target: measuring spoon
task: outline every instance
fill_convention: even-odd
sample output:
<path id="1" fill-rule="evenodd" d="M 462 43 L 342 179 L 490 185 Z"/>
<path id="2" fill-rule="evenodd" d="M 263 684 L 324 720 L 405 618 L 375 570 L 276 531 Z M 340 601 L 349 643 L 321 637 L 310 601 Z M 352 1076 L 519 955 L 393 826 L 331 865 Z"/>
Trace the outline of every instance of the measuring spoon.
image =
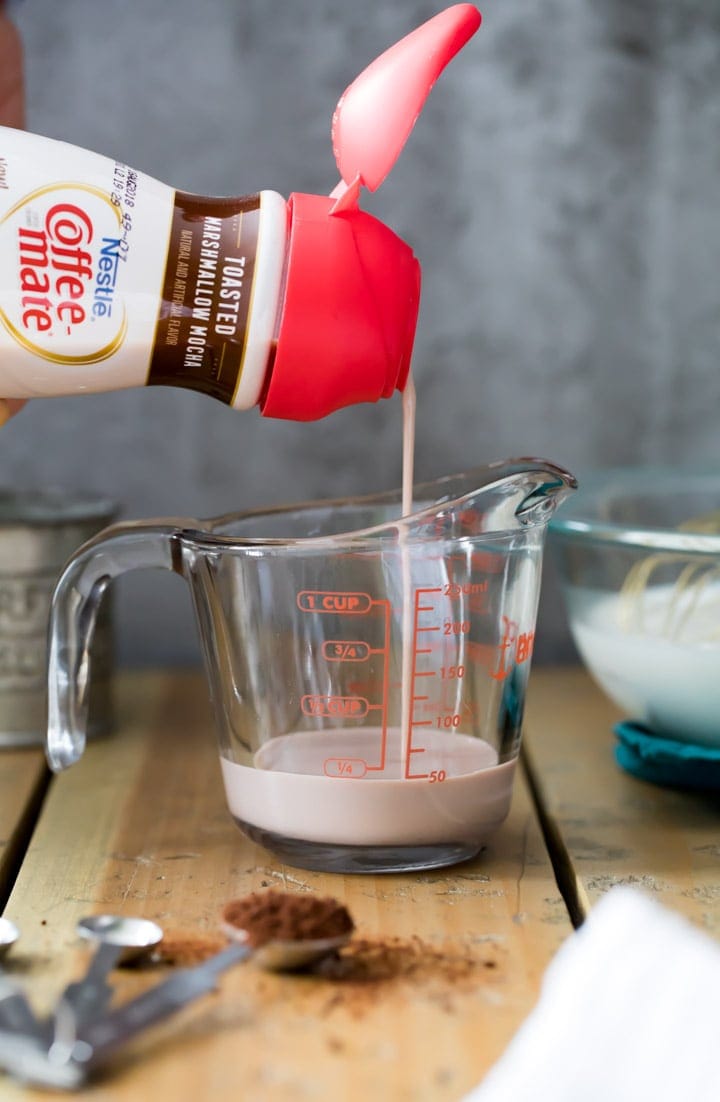
<path id="1" fill-rule="evenodd" d="M 71 1043 L 84 1023 L 103 1011 L 112 997 L 113 989 L 107 981 L 108 974 L 122 960 L 132 959 L 156 946 L 162 939 L 163 931 L 156 923 L 140 918 L 109 915 L 98 915 L 81 919 L 76 926 L 77 935 L 98 945 L 84 977 L 67 985 L 60 997 L 54 1012 L 54 1029 L 55 1041 L 62 1044 Z"/>
<path id="2" fill-rule="evenodd" d="M 0 959 L 4 957 L 10 948 L 17 940 L 19 936 L 19 931 L 15 924 L 5 917 L 0 917 Z"/>
<path id="3" fill-rule="evenodd" d="M 72 1046 L 66 1049 L 66 1059 L 90 1070 L 132 1037 L 165 1018 L 215 987 L 217 976 L 234 965 L 252 957 L 259 966 L 271 971 L 292 971 L 309 965 L 337 951 L 349 941 L 351 932 L 333 938 L 272 941 L 256 949 L 248 942 L 246 932 L 232 926 L 232 936 L 235 942 L 199 965 L 178 971 L 166 980 L 101 1018 L 88 1023 Z"/>
<path id="4" fill-rule="evenodd" d="M 33 1035 L 37 1033 L 39 1024 L 27 999 L 12 980 L 0 972 L 0 1028 L 13 1033 Z M 2 917 L 0 921 L 0 959 L 4 958 L 12 945 L 18 940 L 19 930 L 9 919 Z"/>

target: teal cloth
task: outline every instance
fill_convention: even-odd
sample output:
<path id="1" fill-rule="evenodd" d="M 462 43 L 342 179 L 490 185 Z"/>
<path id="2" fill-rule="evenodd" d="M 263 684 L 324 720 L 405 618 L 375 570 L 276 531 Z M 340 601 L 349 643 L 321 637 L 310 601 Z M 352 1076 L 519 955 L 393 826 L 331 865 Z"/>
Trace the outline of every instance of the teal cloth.
<path id="1" fill-rule="evenodd" d="M 720 749 L 656 736 L 642 724 L 632 721 L 625 721 L 615 725 L 614 732 L 618 739 L 618 744 L 615 749 L 615 758 L 619 765 L 633 775 L 659 785 L 693 789 L 720 790 Z"/>

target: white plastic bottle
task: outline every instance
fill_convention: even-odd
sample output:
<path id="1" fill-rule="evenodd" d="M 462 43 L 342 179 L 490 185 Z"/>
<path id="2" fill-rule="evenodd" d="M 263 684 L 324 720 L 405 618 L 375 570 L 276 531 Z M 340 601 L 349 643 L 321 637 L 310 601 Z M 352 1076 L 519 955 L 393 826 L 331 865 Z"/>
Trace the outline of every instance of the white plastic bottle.
<path id="1" fill-rule="evenodd" d="M 266 415 L 304 419 L 319 418 L 339 406 L 389 395 L 405 383 L 419 299 L 419 270 L 410 248 L 380 222 L 356 208 L 334 216 L 330 197 L 294 195 L 288 203 L 273 190 L 238 198 L 207 198 L 179 192 L 123 164 L 72 146 L 12 129 L 0 128 L 0 396 L 11 398 L 89 392 L 158 384 L 191 387 L 241 410 L 259 404 Z M 376 311 L 378 297 L 387 301 L 390 310 Z"/>

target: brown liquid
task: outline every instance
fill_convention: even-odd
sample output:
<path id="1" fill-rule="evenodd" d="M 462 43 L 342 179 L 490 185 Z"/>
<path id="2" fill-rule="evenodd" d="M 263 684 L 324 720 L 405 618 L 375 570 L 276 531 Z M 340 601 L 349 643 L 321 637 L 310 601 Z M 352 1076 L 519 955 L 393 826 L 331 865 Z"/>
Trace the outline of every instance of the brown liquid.
<path id="1" fill-rule="evenodd" d="M 516 760 L 499 764 L 497 752 L 487 742 L 469 735 L 437 731 L 424 735 L 423 765 L 429 770 L 443 770 L 448 776 L 441 785 L 406 780 L 404 762 L 400 760 L 404 732 L 392 727 L 387 731 L 388 753 L 385 770 L 379 781 L 371 771 L 359 779 L 328 775 L 323 768 L 327 758 L 364 760 L 381 745 L 383 727 L 340 728 L 293 732 L 269 738 L 255 754 L 253 765 L 241 765 L 222 757 L 221 764 L 226 794 L 231 813 L 238 821 L 284 837 L 335 845 L 417 845 L 453 843 L 480 844 L 496 829 L 508 814 Z"/>

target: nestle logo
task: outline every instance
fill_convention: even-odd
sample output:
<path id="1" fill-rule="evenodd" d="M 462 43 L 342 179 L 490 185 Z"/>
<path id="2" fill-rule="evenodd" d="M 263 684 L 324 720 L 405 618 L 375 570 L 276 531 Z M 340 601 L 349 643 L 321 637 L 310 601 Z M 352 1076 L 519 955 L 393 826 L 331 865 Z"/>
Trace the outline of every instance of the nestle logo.
<path id="1" fill-rule="evenodd" d="M 94 317 L 110 317 L 112 313 L 113 302 L 120 258 L 120 239 L 105 237 L 102 241 L 102 246 L 97 266 L 98 270 L 95 284 L 92 311 Z"/>

